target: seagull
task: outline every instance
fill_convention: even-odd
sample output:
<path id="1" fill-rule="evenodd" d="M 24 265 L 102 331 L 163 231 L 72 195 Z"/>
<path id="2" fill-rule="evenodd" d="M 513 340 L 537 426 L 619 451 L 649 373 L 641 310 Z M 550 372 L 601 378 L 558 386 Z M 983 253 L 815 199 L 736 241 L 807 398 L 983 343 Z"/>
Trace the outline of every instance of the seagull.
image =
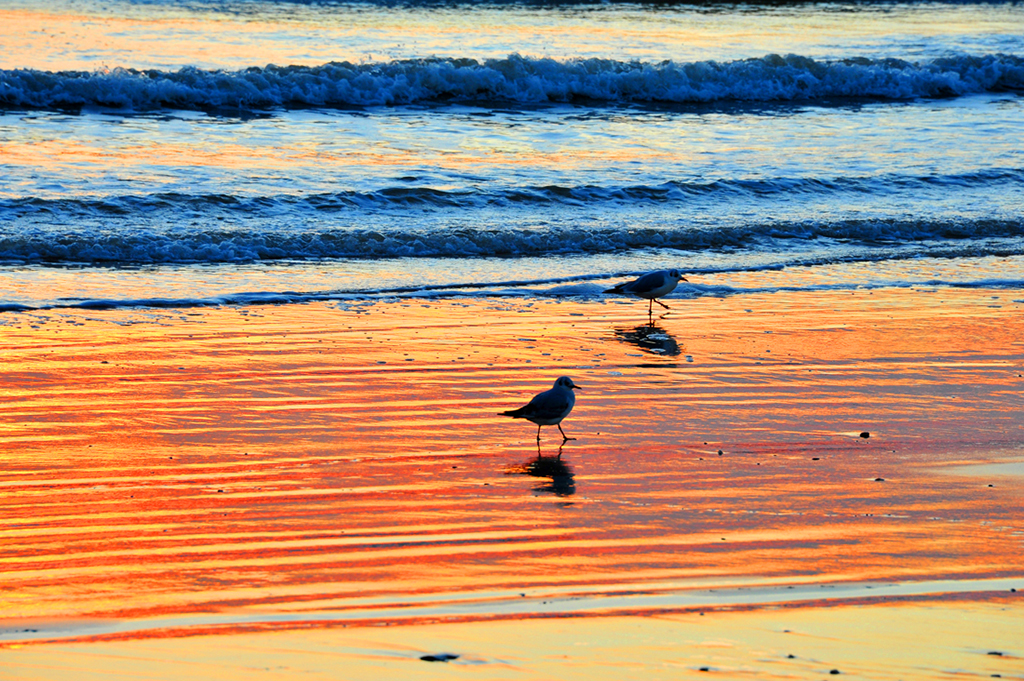
<path id="1" fill-rule="evenodd" d="M 575 402 L 574 389 L 583 389 L 573 383 L 571 378 L 564 376 L 556 380 L 552 389 L 538 394 L 526 405 L 517 409 L 502 412 L 498 414 L 516 418 L 524 418 L 538 425 L 537 440 L 539 444 L 541 427 L 545 425 L 557 425 L 563 437 L 563 444 L 567 441 L 576 439 L 566 436 L 559 423 L 571 412 Z"/>
<path id="2" fill-rule="evenodd" d="M 679 281 L 688 281 L 675 269 L 650 272 L 633 281 L 620 284 L 603 292 L 608 293 L 626 293 L 650 300 L 649 309 L 649 315 L 653 313 L 653 303 L 657 303 L 666 309 L 671 309 L 666 305 L 657 300 L 671 292 L 676 288 Z"/>

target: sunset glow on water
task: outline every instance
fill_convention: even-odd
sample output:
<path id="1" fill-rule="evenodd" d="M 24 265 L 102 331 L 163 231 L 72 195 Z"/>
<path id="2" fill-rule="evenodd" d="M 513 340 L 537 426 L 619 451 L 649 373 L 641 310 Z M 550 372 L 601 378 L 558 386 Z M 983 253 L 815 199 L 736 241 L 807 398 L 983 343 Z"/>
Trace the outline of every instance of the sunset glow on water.
<path id="1" fill-rule="evenodd" d="M 492 678 L 686 678 L 710 672 L 757 679 L 1019 677 L 1022 576 L 1024 424 L 1024 164 L 1020 145 L 1024 78 L 1024 10 L 1015 3 L 776 4 L 328 2 L 241 1 L 0 3 L 0 668 L 0 679 L 247 678 L 445 678 L 474 672 Z M 556 428 L 503 417 L 563 376 L 577 383 L 575 408 Z M 610 290 L 648 271 L 679 269 L 687 280 L 655 303 Z"/>

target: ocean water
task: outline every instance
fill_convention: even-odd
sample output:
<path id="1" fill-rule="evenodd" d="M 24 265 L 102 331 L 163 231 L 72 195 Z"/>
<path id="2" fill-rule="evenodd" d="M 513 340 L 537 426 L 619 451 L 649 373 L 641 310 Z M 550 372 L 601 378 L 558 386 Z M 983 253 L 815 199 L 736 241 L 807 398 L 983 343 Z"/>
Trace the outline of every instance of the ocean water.
<path id="1" fill-rule="evenodd" d="M 355 2 L 248 0 L 141 1 L 57 0 L 51 3 L 0 0 L 0 309 L 10 312 L 103 307 L 155 307 L 445 296 L 584 297 L 597 299 L 616 278 L 656 268 L 678 267 L 691 279 L 674 296 L 737 295 L 776 288 L 860 288 L 876 286 L 1024 286 L 1024 5 L 1010 2 L 813 3 Z"/>
<path id="2" fill-rule="evenodd" d="M 1020 306 L 1024 292 L 1024 4 L 997 2 L 735 4 L 270 0 L 0 0 L 0 350 L 5 370 L 0 473 L 0 645 L 96 635 L 141 640 L 163 635 L 591 614 L 689 612 L 790 602 L 932 596 L 1020 590 L 1020 483 L 974 464 L 1003 465 L 1021 458 Z M 526 401 L 559 372 L 577 377 L 585 390 L 561 437 L 496 415 Z M 675 315 L 649 325 L 642 305 L 602 293 L 625 276 L 662 266 L 683 269 L 690 282 L 673 292 Z M 767 652 L 741 668 L 820 676 L 819 657 L 797 647 L 792 668 Z M 709 663 L 673 651 L 672 668 Z M 948 307 L 947 287 L 974 287 Z M 518 650 L 517 669 L 546 653 Z M 343 668 L 352 656 L 335 656 L 317 669 Z M 191 642 L 171 662 L 198 660 Z M 477 649 L 508 672 L 509 658 Z M 825 291 L 820 295 L 766 295 L 774 291 Z M 870 297 L 872 286 L 905 288 Z"/>

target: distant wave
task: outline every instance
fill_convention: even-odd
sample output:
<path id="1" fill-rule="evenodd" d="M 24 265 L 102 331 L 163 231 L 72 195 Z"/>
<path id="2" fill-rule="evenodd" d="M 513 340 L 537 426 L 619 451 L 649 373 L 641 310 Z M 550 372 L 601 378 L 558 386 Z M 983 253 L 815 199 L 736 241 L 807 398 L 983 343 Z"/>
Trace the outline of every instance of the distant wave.
<path id="1" fill-rule="evenodd" d="M 669 181 L 653 185 L 600 186 L 596 185 L 562 186 L 477 187 L 445 190 L 430 187 L 395 185 L 372 191 L 347 191 L 296 195 L 284 194 L 264 196 L 162 192 L 154 194 L 75 198 L 45 198 L 37 197 L 0 199 L 0 220 L 49 215 L 69 221 L 79 217 L 155 215 L 164 210 L 178 215 L 189 212 L 200 213 L 205 216 L 263 216 L 341 212 L 351 210 L 401 210 L 410 208 L 475 209 L 498 206 L 542 207 L 547 205 L 598 206 L 605 204 L 668 203 L 702 197 L 757 196 L 868 194 L 875 196 L 908 191 L 919 192 L 943 188 L 1000 187 L 1017 190 L 1024 186 L 1024 168 L 992 168 L 968 173 L 917 175 L 892 174 L 888 175 L 814 178 L 786 177 L 712 180 L 703 182 Z"/>
<path id="2" fill-rule="evenodd" d="M 959 96 L 983 92 L 1024 90 L 1024 58 L 1011 55 L 956 56 L 920 62 L 861 58 L 825 62 L 797 55 L 772 56 L 727 62 L 647 63 L 592 58 L 563 61 L 512 56 L 502 59 L 423 59 L 361 64 L 331 63 L 318 66 L 266 66 L 234 71 L 207 70 L 191 67 L 171 71 L 122 68 L 93 72 L 51 72 L 26 69 L 0 70 L 0 107 L 34 109 L 97 107 L 142 111 L 158 109 L 214 110 L 262 110 L 286 107 L 354 107 L 456 102 L 509 102 L 529 105 L 560 102 L 683 103 L 806 101 L 836 98 L 895 100 Z"/>
<path id="3" fill-rule="evenodd" d="M 241 230 L 198 228 L 168 232 L 139 228 L 124 234 L 100 228 L 57 231 L 39 227 L 15 233 L 0 232 L 0 261 L 33 264 L 86 264 L 105 266 L 174 263 L 216 263 L 353 258 L 438 257 L 513 257 L 576 254 L 613 253 L 645 248 L 668 248 L 686 251 L 729 248 L 736 249 L 789 250 L 795 240 L 831 239 L 870 245 L 898 246 L 926 240 L 973 240 L 967 254 L 958 246 L 957 255 L 1007 255 L 1024 253 L 1024 225 L 1018 220 L 985 219 L 954 222 L 849 220 L 707 228 L 630 228 L 482 229 L 461 228 L 402 231 L 397 230 L 327 229 L 284 232 L 259 230 L 249 223 Z"/>

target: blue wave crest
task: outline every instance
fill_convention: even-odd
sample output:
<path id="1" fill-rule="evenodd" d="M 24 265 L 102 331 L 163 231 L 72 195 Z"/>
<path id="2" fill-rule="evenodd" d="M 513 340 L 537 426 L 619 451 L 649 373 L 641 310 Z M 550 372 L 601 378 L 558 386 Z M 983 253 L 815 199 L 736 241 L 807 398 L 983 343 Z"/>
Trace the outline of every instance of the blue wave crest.
<path id="1" fill-rule="evenodd" d="M 709 61 L 644 63 L 592 58 L 562 61 L 513 55 L 503 59 L 422 59 L 363 64 L 329 63 L 318 66 L 279 66 L 253 67 L 237 71 L 206 70 L 193 67 L 172 71 L 119 68 L 94 72 L 52 72 L 27 69 L 0 70 L 0 107 L 22 109 L 113 108 L 137 111 L 164 109 L 207 110 L 264 110 L 285 107 L 356 107 L 458 102 L 509 102 L 523 104 L 606 102 L 619 103 L 687 103 L 809 101 L 836 98 L 895 100 L 960 96 L 984 92 L 1024 90 L 1024 59 L 1011 55 L 962 55 L 920 62 L 863 58 L 823 61 L 796 55 L 774 56 L 726 62 Z"/>
<path id="2" fill-rule="evenodd" d="M 785 248 L 795 239 L 805 241 L 828 239 L 870 245 L 900 245 L 928 240 L 945 241 L 966 240 L 974 244 L 972 255 L 1024 253 L 1024 225 L 1015 220 L 985 219 L 955 222 L 919 220 L 896 221 L 862 220 L 707 228 L 566 228 L 537 231 L 526 229 L 479 229 L 461 228 L 405 231 L 393 230 L 335 229 L 288 232 L 255 229 L 252 224 L 241 230 L 197 228 L 170 232 L 140 228 L 121 235 L 104 229 L 76 230 L 41 228 L 0 235 L 0 261 L 34 264 L 87 264 L 99 266 L 187 263 L 214 263 L 361 258 L 430 257 L 514 257 L 577 254 L 614 253 L 647 248 L 665 248 L 694 252 L 727 248 L 739 250 Z"/>

